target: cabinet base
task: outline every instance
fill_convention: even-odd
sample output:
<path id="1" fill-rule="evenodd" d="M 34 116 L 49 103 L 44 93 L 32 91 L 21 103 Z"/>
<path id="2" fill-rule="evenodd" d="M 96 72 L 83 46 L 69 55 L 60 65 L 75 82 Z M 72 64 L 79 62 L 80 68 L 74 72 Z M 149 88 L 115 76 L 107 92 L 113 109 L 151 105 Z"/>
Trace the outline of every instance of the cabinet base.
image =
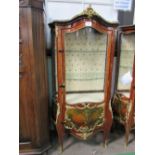
<path id="1" fill-rule="evenodd" d="M 40 148 L 32 148 L 30 143 L 20 143 L 19 146 L 20 147 L 19 154 L 22 155 L 41 155 L 46 152 L 52 147 L 51 144 L 46 145 Z"/>

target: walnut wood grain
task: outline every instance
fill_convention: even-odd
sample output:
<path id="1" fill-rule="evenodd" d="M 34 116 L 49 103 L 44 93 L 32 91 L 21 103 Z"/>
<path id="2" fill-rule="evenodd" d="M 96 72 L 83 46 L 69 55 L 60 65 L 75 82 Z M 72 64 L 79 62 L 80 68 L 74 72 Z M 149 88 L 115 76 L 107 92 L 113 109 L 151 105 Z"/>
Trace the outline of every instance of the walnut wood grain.
<path id="1" fill-rule="evenodd" d="M 20 29 L 19 44 L 20 48 L 19 55 L 20 62 L 19 67 L 20 74 L 19 89 L 19 111 L 20 119 L 19 117 L 20 123 L 20 153 L 24 153 L 28 152 L 35 151 L 36 148 L 41 150 L 49 145 L 49 131 L 48 108 L 48 101 L 47 82 L 46 55 L 45 51 L 44 38 L 43 12 L 42 8 L 43 2 L 38 0 L 39 1 L 22 0 L 24 1 L 20 1 L 19 18 L 19 23 Z"/>

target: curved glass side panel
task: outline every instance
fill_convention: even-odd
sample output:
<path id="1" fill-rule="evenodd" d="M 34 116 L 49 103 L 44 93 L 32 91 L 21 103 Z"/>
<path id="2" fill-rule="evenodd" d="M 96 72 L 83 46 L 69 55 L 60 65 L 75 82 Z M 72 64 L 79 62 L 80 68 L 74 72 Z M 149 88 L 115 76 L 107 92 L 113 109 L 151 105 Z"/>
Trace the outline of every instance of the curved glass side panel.
<path id="1" fill-rule="evenodd" d="M 124 93 L 124 95 L 129 96 L 130 86 L 131 88 L 132 77 L 132 73 L 134 60 L 135 44 L 135 34 L 133 33 L 131 34 L 122 34 L 121 37 L 120 59 L 119 70 L 118 81 L 117 90 L 118 90 Z"/>
<path id="2" fill-rule="evenodd" d="M 105 33 L 100 33 L 94 29 L 90 27 L 87 27 L 72 33 L 65 33 L 65 39 L 64 37 L 65 45 L 65 74 L 66 96 L 66 101 L 70 103 L 93 102 L 99 102 L 103 101 L 104 97 L 104 86 L 105 68 L 106 54 L 107 38 L 107 34 Z"/>

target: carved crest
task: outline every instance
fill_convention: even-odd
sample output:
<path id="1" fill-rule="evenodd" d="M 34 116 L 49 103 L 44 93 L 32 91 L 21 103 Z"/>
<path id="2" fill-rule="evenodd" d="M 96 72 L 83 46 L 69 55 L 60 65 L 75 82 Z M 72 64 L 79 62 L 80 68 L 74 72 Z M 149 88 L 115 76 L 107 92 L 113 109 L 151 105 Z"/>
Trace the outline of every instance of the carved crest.
<path id="1" fill-rule="evenodd" d="M 81 14 L 82 15 L 86 15 L 90 18 L 94 16 L 98 16 L 100 15 L 96 13 L 91 6 L 91 5 L 85 9 Z"/>

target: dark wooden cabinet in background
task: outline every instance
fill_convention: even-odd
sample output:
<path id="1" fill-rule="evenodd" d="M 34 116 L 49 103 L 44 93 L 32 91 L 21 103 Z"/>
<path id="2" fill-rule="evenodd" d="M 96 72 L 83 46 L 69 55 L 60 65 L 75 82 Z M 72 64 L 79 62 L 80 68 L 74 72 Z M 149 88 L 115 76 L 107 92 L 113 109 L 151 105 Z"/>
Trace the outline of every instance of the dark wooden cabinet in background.
<path id="1" fill-rule="evenodd" d="M 19 141 L 20 153 L 31 154 L 41 154 L 47 150 L 50 147 L 49 142 L 49 137 L 48 104 L 48 97 L 47 80 L 46 61 L 45 46 L 44 35 L 43 4 L 43 0 L 20 0 L 19 3 L 19 63 L 19 94 L 20 97 L 19 102 Z"/>

